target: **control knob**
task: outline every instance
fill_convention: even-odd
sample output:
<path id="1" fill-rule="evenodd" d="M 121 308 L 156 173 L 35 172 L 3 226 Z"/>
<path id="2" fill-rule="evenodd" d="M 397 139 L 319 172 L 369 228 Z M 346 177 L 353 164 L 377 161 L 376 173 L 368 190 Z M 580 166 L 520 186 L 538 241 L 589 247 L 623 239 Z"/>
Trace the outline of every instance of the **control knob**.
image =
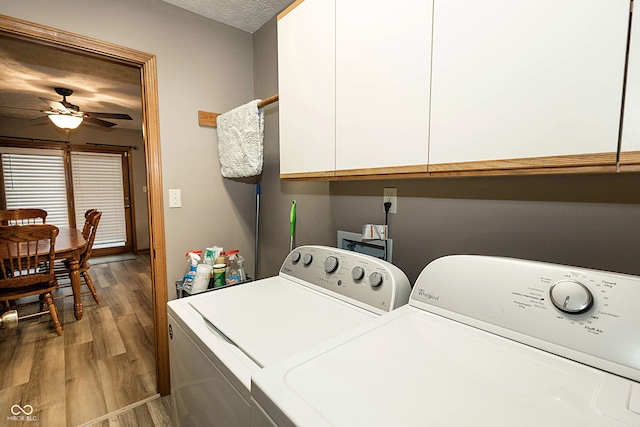
<path id="1" fill-rule="evenodd" d="M 324 264 L 324 271 L 327 273 L 332 273 L 337 269 L 339 262 L 338 264 L 338 259 L 334 256 L 330 256 L 325 259 Z"/>
<path id="2" fill-rule="evenodd" d="M 372 287 L 377 287 L 381 285 L 383 281 L 383 277 L 380 273 L 376 272 L 373 272 L 369 277 L 369 282 Z"/>
<path id="3" fill-rule="evenodd" d="M 304 255 L 303 260 L 304 265 L 306 266 L 310 265 L 313 259 L 313 257 L 312 255 L 307 253 L 307 254 Z"/>
<path id="4" fill-rule="evenodd" d="M 581 283 L 573 280 L 560 280 L 552 285 L 550 289 L 550 298 L 554 306 L 565 313 L 574 314 L 582 313 L 588 310 L 593 305 L 593 297 L 591 291 Z"/>
<path id="5" fill-rule="evenodd" d="M 292 254 L 292 261 L 294 264 L 298 263 L 301 257 L 301 255 L 299 251 L 294 251 Z"/>
<path id="6" fill-rule="evenodd" d="M 363 268 L 359 266 L 357 266 L 352 269 L 351 275 L 354 281 L 359 281 L 363 278 L 365 273 Z"/>

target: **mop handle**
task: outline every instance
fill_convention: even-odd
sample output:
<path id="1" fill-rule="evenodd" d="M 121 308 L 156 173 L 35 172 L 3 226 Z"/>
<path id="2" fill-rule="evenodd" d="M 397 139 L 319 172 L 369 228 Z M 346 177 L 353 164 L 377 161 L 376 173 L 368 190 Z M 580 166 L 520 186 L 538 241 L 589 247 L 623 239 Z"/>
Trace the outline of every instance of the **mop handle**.
<path id="1" fill-rule="evenodd" d="M 290 251 L 294 250 L 293 249 L 293 241 L 295 232 L 296 214 L 296 202 L 294 199 L 292 202 L 290 213 Z"/>

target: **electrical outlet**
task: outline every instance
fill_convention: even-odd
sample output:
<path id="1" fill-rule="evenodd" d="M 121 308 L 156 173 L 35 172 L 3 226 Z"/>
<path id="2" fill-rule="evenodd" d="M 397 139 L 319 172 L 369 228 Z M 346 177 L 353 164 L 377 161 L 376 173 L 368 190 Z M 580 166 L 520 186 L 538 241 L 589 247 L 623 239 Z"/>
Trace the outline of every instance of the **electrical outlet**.
<path id="1" fill-rule="evenodd" d="M 169 207 L 172 208 L 180 208 L 181 206 L 181 190 L 179 189 L 169 189 Z"/>
<path id="2" fill-rule="evenodd" d="M 397 213 L 397 188 L 393 187 L 395 188 L 384 188 L 383 191 L 383 203 L 387 202 L 391 202 L 392 203 L 390 208 L 389 213 Z M 384 211 L 384 204 L 383 206 L 383 213 Z"/>

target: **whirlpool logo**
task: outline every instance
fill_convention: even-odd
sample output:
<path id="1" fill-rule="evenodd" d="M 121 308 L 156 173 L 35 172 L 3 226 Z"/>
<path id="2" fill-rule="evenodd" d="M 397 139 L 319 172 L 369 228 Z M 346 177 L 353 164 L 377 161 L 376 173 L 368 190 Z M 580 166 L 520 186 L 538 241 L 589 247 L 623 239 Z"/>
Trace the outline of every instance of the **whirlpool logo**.
<path id="1" fill-rule="evenodd" d="M 22 405 L 15 404 L 11 406 L 10 411 L 11 415 L 7 415 L 7 421 L 37 421 L 37 416 L 33 415 L 34 409 L 31 405 L 28 404 Z"/>
<path id="2" fill-rule="evenodd" d="M 417 295 L 421 300 L 426 301 L 438 301 L 440 297 L 440 296 L 421 288 L 419 288 L 417 294 Z"/>

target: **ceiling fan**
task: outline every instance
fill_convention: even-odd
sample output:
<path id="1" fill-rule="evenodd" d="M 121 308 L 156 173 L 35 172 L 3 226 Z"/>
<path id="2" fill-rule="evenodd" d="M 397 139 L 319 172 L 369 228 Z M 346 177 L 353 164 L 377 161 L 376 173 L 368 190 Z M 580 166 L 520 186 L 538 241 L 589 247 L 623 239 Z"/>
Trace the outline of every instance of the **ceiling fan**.
<path id="1" fill-rule="evenodd" d="M 127 114 L 116 113 L 86 112 L 81 111 L 79 106 L 73 104 L 67 101 L 67 96 L 73 95 L 73 90 L 67 88 L 55 87 L 54 89 L 58 95 L 64 98 L 60 101 L 55 101 L 40 97 L 40 99 L 49 105 L 50 110 L 42 110 L 53 123 L 57 126 L 64 129 L 76 129 L 83 121 L 103 127 L 111 127 L 117 124 L 103 119 L 132 120 L 131 116 Z M 38 120 L 42 118 L 34 119 Z"/>

